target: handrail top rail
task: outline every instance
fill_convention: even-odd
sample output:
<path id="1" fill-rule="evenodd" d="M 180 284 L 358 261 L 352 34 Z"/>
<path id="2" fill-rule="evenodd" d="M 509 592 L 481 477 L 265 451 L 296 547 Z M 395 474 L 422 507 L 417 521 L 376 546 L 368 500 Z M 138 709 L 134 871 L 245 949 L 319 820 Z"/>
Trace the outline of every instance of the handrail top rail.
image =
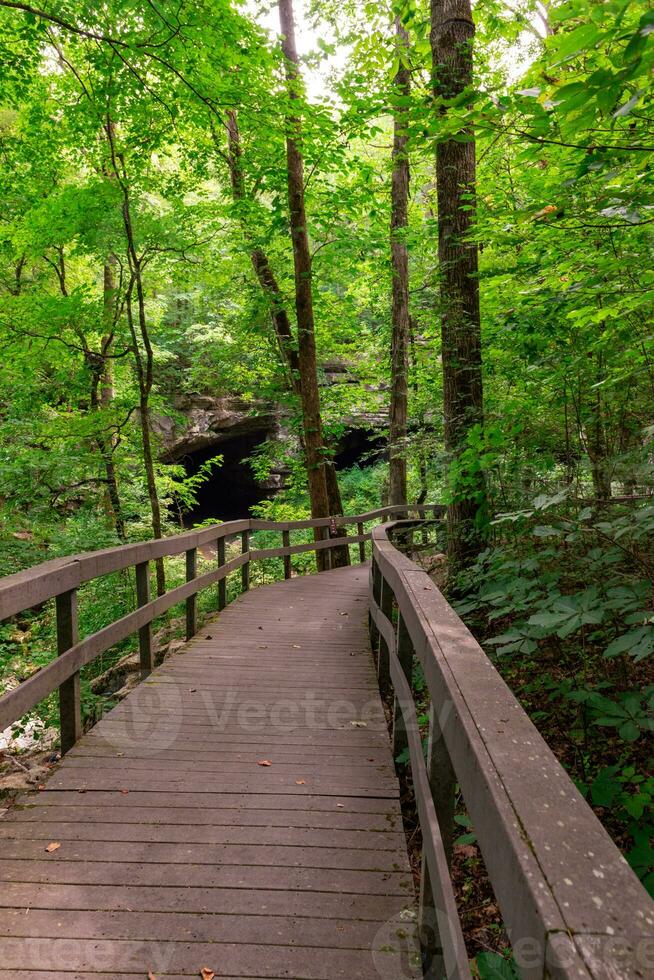
<path id="1" fill-rule="evenodd" d="M 372 530 L 373 564 L 392 593 L 423 670 L 434 710 L 511 938 L 536 941 L 547 965 L 546 975 L 603 977 L 645 977 L 654 957 L 654 903 L 632 869 L 488 657 L 428 574 L 390 541 L 390 533 L 404 522 L 381 524 Z M 610 972 L 621 952 L 625 952 L 624 972 Z"/>
<path id="2" fill-rule="evenodd" d="M 387 507 L 359 515 L 330 517 L 295 521 L 277 522 L 249 518 L 217 524 L 180 534 L 52 559 L 0 579 L 0 622 L 25 610 L 78 587 L 92 579 L 143 563 L 177 555 L 248 531 L 287 531 L 329 527 L 334 523 L 343 526 L 363 523 L 400 512 L 437 513 L 442 512 L 442 505 L 408 505 L 404 507 Z"/>

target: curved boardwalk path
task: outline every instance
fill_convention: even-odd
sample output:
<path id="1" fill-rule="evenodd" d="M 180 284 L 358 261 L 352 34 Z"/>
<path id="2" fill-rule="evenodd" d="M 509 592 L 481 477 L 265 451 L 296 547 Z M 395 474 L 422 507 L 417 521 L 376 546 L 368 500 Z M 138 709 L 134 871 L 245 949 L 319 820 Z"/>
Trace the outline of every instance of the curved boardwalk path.
<path id="1" fill-rule="evenodd" d="M 199 976 L 203 966 L 223 978 L 303 978 L 315 980 L 417 977 L 408 962 L 413 898 L 394 769 L 366 630 L 368 568 L 359 566 L 255 589 L 232 604 L 113 710 L 67 755 L 41 792 L 23 798 L 0 822 L 0 980 L 11 977 L 50 978 L 165 978 Z"/>

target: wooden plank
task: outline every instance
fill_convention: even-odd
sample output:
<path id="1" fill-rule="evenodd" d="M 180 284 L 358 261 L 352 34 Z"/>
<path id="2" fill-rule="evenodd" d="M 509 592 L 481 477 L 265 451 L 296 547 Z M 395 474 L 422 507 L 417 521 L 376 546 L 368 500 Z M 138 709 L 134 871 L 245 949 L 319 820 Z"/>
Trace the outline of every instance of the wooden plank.
<path id="1" fill-rule="evenodd" d="M 132 885 L 78 885 L 5 882 L 0 892 L 0 907 L 29 909 L 147 911 L 223 914 L 257 917 L 270 915 L 297 916 L 303 919 L 339 919 L 352 917 L 361 922 L 386 922 L 411 906 L 405 896 L 359 895 L 324 892 L 302 892 L 265 889 L 252 890 L 240 888 L 209 888 L 204 886 L 164 887 L 145 889 Z"/>
<path id="2" fill-rule="evenodd" d="M 8 939 L 0 939 L 0 958 L 6 970 L 21 970 L 25 976 L 35 970 L 58 970 L 64 961 L 69 971 L 113 970 L 118 974 L 133 971 L 147 977 L 147 970 L 165 976 L 177 972 L 192 976 L 198 974 L 202 965 L 212 963 L 220 968 L 220 972 L 249 977 L 296 977 L 308 980 L 379 980 L 380 974 L 370 950 L 359 950 L 271 945 L 227 944 L 195 942 L 171 943 L 164 942 L 78 939 Z M 401 954 L 385 949 L 376 951 L 382 976 L 413 976 L 417 974 L 400 972 L 403 968 Z"/>
<path id="3" fill-rule="evenodd" d="M 158 887 L 186 887 L 190 881 L 198 881 L 205 888 L 222 888 L 269 889 L 287 891 L 327 892 L 340 894 L 402 896 L 408 901 L 413 901 L 413 882 L 409 873 L 375 871 L 368 869 L 325 869 L 264 865 L 257 866 L 229 865 L 222 867 L 205 864 L 192 865 L 184 863 L 137 863 L 105 862 L 97 859 L 97 844 L 94 861 L 86 861 L 2 859 L 0 863 L 0 882 L 23 882 L 86 885 L 129 885 L 143 888 Z"/>
<path id="4" fill-rule="evenodd" d="M 290 821 L 292 811 L 286 811 L 287 824 L 280 826 L 240 826 L 234 827 L 168 824 L 162 822 L 140 824 L 112 824 L 107 818 L 90 820 L 87 813 L 85 822 L 79 824 L 72 820 L 42 819 L 37 826 L 30 822 L 0 821 L 0 840 L 60 841 L 127 842 L 137 843 L 219 845 L 242 845 L 272 848 L 277 846 L 320 847 L 325 845 L 324 827 L 299 828 Z M 387 851 L 401 858 L 405 848 L 405 841 L 402 833 L 388 830 L 376 833 L 365 830 L 348 830 L 332 829 L 330 844 L 338 848 L 360 850 Z"/>
<path id="5" fill-rule="evenodd" d="M 269 828 L 328 829 L 336 833 L 346 830 L 370 832 L 374 844 L 385 833 L 402 832 L 402 822 L 399 808 L 391 802 L 387 809 L 381 812 L 352 811 L 344 808 L 352 806 L 350 800 L 339 809 L 334 802 L 330 809 L 274 808 L 255 808 L 244 803 L 241 807 L 224 808 L 165 805 L 165 802 L 156 805 L 156 824 L 152 824 L 152 807 L 131 805 L 132 796 L 121 806 L 113 806 L 109 801 L 103 806 L 95 802 L 97 794 L 57 793 L 44 792 L 39 795 L 39 804 L 13 806 L 0 823 L 0 827 L 12 824 L 36 823 L 49 824 L 57 822 L 110 824 L 114 827 L 131 824 L 172 828 L 178 826 L 197 828 L 211 827 L 218 833 L 223 828 Z"/>
<path id="6" fill-rule="evenodd" d="M 0 919 L 0 937 L 134 940 L 184 943 L 261 944 L 274 946 L 309 947 L 321 952 L 327 949 L 368 950 L 378 937 L 381 925 L 378 921 L 337 918 L 330 920 L 328 929 L 323 918 L 301 916 L 296 918 L 288 914 L 272 915 L 231 914 L 225 910 L 219 915 L 214 913 L 165 911 L 124 911 L 39 909 L 30 904 L 28 916 L 23 908 L 5 908 Z M 407 930 L 415 929 L 409 922 Z"/>

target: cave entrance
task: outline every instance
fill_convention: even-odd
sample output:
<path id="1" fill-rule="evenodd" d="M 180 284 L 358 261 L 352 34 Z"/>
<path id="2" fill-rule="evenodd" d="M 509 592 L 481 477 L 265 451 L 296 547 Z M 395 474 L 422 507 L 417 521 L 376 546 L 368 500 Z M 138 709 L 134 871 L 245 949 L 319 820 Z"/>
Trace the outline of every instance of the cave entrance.
<path id="1" fill-rule="evenodd" d="M 346 431 L 339 439 L 334 457 L 334 464 L 337 471 L 348 469 L 356 465 L 362 468 L 376 464 L 386 457 L 387 443 L 386 437 L 377 430 L 364 428 L 353 428 Z"/>
<path id="2" fill-rule="evenodd" d="M 204 463 L 218 455 L 223 457 L 222 464 L 214 468 L 208 478 L 196 491 L 197 505 L 183 517 L 188 526 L 212 520 L 227 521 L 243 519 L 249 516 L 252 507 L 272 497 L 278 488 L 272 481 L 270 486 L 257 481 L 248 460 L 257 447 L 266 441 L 268 432 L 260 431 L 233 437 L 208 447 L 188 454 L 180 460 L 189 476 L 196 474 Z"/>

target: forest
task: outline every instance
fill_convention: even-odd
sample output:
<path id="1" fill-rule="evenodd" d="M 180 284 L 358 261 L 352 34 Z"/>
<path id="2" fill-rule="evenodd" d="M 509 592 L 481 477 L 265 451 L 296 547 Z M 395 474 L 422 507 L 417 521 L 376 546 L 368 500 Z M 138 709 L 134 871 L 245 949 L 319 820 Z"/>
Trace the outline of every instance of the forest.
<path id="1" fill-rule="evenodd" d="M 250 516 L 283 521 L 357 514 L 385 505 L 443 503 L 448 509 L 430 571 L 524 707 L 646 887 L 654 894 L 654 672 L 654 11 L 646 0 L 477 0 L 278 0 L 107 0 L 101 5 L 82 0 L 0 0 L 0 575 L 8 575 L 50 559 L 178 533 L 181 529 Z M 6 691 L 53 659 L 53 614 L 48 606 L 0 624 L 0 685 Z M 456 878 L 473 953 L 501 949 L 491 899 L 476 882 L 481 860 L 468 819 L 460 814 Z M 130 576 L 114 575 L 89 586 L 80 627 L 90 633 L 117 616 L 135 593 Z M 1 750 L 40 746 L 58 712 L 53 698 L 2 736 Z M 83 674 L 83 708 L 90 720 L 113 701 L 92 682 L 130 650 L 124 645 Z M 159 561 L 153 587 L 159 595 L 184 575 L 180 563 Z M 280 561 L 269 561 L 263 578 L 284 577 Z M 309 555 L 294 558 L 295 570 L 311 567 Z"/>

